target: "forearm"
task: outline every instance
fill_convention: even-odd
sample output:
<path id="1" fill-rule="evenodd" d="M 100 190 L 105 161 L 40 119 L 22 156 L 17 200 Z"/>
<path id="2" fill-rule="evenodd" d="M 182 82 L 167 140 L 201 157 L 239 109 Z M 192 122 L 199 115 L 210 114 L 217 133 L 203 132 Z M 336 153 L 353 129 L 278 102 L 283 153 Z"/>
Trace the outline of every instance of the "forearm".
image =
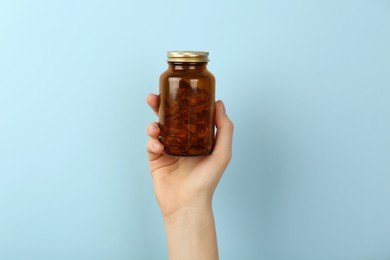
<path id="1" fill-rule="evenodd" d="M 215 226 L 213 214 L 211 206 L 209 207 L 184 208 L 174 214 L 164 218 L 165 222 L 168 245 L 168 252 L 169 260 L 190 260 L 194 259 L 199 260 L 199 259 L 206 260 L 214 260 L 218 259 L 218 253 Z"/>

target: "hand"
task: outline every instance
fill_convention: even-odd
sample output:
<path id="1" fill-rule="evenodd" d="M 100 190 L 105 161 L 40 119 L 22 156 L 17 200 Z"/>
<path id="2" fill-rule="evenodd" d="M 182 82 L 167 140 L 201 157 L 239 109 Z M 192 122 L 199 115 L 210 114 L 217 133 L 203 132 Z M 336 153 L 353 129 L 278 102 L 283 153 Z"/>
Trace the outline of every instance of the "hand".
<path id="1" fill-rule="evenodd" d="M 186 208 L 211 207 L 212 197 L 216 187 L 224 172 L 232 156 L 232 146 L 233 124 L 226 114 L 223 102 L 218 100 L 215 105 L 215 121 L 217 130 L 215 146 L 213 152 L 209 156 L 193 157 L 178 157 L 168 156 L 163 154 L 164 147 L 158 140 L 160 130 L 157 123 L 151 123 L 147 128 L 147 134 L 151 137 L 147 143 L 146 148 L 150 164 L 150 168 L 153 179 L 155 194 L 163 215 L 164 219 Z M 158 117 L 159 109 L 159 96 L 150 93 L 147 98 L 147 102 Z"/>
<path id="2" fill-rule="evenodd" d="M 168 244 L 168 259 L 173 260 L 193 259 L 212 260 L 218 260 L 218 251 L 214 219 L 211 206 L 213 193 L 227 166 L 232 157 L 232 145 L 233 125 L 227 116 L 222 100 L 215 103 L 215 121 L 217 129 L 215 146 L 211 155 L 199 157 L 171 157 L 163 154 L 164 146 L 157 140 L 160 130 L 157 123 L 151 123 L 147 128 L 147 132 L 150 137 L 146 146 L 151 172 L 153 179 L 155 194 L 164 218 Z M 158 117 L 159 111 L 159 97 L 151 93 L 147 98 L 147 102 Z"/>

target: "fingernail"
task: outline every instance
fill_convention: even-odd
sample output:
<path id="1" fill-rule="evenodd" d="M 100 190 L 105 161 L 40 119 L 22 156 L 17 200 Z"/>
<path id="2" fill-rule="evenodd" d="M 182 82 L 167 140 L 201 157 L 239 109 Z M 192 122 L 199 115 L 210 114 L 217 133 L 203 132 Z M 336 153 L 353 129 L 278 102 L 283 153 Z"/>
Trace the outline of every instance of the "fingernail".
<path id="1" fill-rule="evenodd" d="M 158 150 L 156 149 L 160 148 L 160 144 L 158 142 L 154 142 L 156 143 L 152 143 L 154 144 L 152 145 L 155 150 Z"/>
<path id="2" fill-rule="evenodd" d="M 148 131 L 150 132 L 155 129 L 157 129 L 156 125 L 153 124 L 149 126 Z"/>

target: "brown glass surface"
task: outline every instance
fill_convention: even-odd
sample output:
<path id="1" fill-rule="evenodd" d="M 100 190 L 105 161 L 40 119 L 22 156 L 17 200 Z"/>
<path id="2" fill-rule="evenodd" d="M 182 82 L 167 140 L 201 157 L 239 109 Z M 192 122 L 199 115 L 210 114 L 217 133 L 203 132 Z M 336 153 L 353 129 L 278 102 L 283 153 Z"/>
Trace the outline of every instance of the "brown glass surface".
<path id="1" fill-rule="evenodd" d="M 206 155 L 211 153 L 214 145 L 214 114 L 215 92 L 215 77 L 207 70 L 206 63 L 178 63 L 168 62 L 169 68 L 160 76 L 160 102 L 159 123 L 161 131 L 160 140 L 165 147 L 164 153 L 177 156 L 191 156 Z"/>

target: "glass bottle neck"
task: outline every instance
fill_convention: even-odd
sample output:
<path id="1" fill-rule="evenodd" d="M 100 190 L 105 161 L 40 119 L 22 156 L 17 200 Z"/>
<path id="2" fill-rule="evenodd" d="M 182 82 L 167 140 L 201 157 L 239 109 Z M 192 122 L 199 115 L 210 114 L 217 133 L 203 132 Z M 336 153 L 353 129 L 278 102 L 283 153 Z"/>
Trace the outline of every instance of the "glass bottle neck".
<path id="1" fill-rule="evenodd" d="M 206 69 L 207 69 L 207 62 L 201 62 L 203 63 L 195 62 L 168 62 L 169 68 L 169 69 L 173 70 L 186 71 L 184 70 L 195 71 L 202 71 Z"/>

